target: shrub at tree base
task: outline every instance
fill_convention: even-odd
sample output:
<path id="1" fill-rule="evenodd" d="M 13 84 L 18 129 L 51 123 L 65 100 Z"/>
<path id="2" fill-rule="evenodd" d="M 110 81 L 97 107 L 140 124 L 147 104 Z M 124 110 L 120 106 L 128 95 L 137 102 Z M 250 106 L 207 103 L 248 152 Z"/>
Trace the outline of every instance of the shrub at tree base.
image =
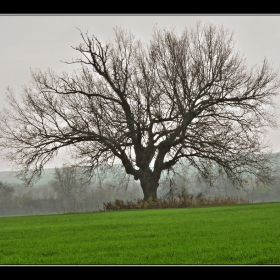
<path id="1" fill-rule="evenodd" d="M 158 198 L 154 200 L 151 198 L 146 201 L 139 199 L 132 201 L 127 201 L 117 199 L 113 202 L 103 203 L 104 207 L 104 211 L 109 210 L 113 210 L 136 209 L 145 209 L 168 208 L 182 208 L 200 206 L 208 206 L 223 205 L 242 204 L 249 203 L 249 201 L 245 199 L 238 197 L 220 197 L 210 198 L 206 197 L 201 193 L 194 195 L 189 195 L 182 197 L 176 198 L 162 199 Z"/>

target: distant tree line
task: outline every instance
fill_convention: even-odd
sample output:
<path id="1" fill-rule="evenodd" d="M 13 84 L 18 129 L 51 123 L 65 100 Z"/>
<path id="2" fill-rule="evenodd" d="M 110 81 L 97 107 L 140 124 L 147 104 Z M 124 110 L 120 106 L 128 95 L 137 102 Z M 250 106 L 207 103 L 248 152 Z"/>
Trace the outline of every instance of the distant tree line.
<path id="1" fill-rule="evenodd" d="M 104 204 L 119 198 L 124 201 L 132 201 L 143 197 L 141 186 L 130 177 L 126 175 L 124 170 L 120 166 L 116 166 L 109 171 L 97 170 L 91 180 L 84 176 L 83 168 L 77 167 L 69 167 L 65 166 L 61 168 L 56 168 L 52 180 L 48 183 L 40 186 L 32 187 L 25 187 L 20 184 L 10 184 L 0 181 L 0 216 L 15 215 L 48 214 L 51 213 L 66 213 L 87 212 L 103 210 Z M 222 170 L 213 165 L 212 170 L 213 177 L 206 180 L 197 170 L 193 169 L 186 165 L 182 165 L 172 172 L 167 172 L 162 176 L 158 193 L 158 197 L 164 199 L 177 198 L 189 194 L 196 195 L 200 193 L 207 197 L 238 197 L 246 199 L 250 202 L 259 202 L 280 200 L 280 175 L 280 166 L 278 163 L 275 168 L 275 179 L 270 183 L 265 185 L 251 175 L 243 176 L 244 186 L 245 187 L 238 189 Z"/>

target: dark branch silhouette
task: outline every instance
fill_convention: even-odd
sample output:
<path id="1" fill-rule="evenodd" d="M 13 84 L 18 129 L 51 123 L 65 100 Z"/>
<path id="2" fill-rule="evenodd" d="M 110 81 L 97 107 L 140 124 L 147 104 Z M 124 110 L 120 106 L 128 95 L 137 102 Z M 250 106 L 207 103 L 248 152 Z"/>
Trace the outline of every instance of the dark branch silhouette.
<path id="1" fill-rule="evenodd" d="M 88 166 L 92 170 L 99 165 L 117 162 L 121 162 L 127 173 L 140 181 L 145 200 L 156 197 L 162 171 L 170 169 L 184 158 L 206 177 L 211 177 L 209 165 L 214 162 L 220 166 L 232 180 L 242 184 L 242 173 L 249 172 L 264 181 L 271 180 L 271 170 L 268 161 L 269 155 L 262 137 L 266 127 L 276 127 L 273 98 L 279 91 L 279 81 L 276 73 L 265 59 L 261 66 L 248 69 L 244 58 L 234 51 L 234 43 L 231 34 L 223 28 L 218 28 L 210 24 L 203 25 L 199 24 L 192 30 L 185 29 L 180 36 L 173 30 L 154 30 L 152 39 L 147 46 L 136 40 L 132 34 L 116 28 L 114 42 L 103 44 L 95 37 L 81 32 L 82 43 L 74 48 L 82 56 L 69 63 L 81 66 L 72 75 L 65 73 L 57 75 L 51 69 L 44 73 L 40 70 L 33 71 L 31 85 L 25 87 L 21 101 L 17 101 L 11 89 L 7 95 L 10 107 L 1 114 L 0 144 L 8 159 L 15 163 L 29 183 L 40 175 L 45 164 L 54 157 L 59 149 L 66 146 L 72 150 L 75 165 Z"/>

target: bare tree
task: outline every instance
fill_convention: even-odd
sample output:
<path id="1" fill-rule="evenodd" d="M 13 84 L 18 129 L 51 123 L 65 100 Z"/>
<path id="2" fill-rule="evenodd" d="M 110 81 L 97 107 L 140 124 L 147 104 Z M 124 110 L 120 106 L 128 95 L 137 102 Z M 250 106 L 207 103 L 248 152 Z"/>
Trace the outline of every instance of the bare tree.
<path id="1" fill-rule="evenodd" d="M 6 196 L 14 193 L 14 188 L 7 183 L 0 181 L 0 198 L 4 198 L 2 197 L 6 198 Z"/>
<path id="2" fill-rule="evenodd" d="M 89 190 L 89 181 L 83 176 L 83 172 L 81 172 L 81 168 L 73 166 L 64 166 L 61 168 L 55 168 L 54 178 L 50 183 L 54 191 L 57 196 L 57 198 L 61 203 L 61 207 L 67 212 L 73 212 L 77 211 L 82 210 L 82 205 Z"/>
<path id="3" fill-rule="evenodd" d="M 97 166 L 121 162 L 127 174 L 140 181 L 145 200 L 156 197 L 162 171 L 170 169 L 184 157 L 207 178 L 211 178 L 211 163 L 215 162 L 225 171 L 230 178 L 242 184 L 242 173 L 248 172 L 265 181 L 270 179 L 271 171 L 267 163 L 268 155 L 262 136 L 266 127 L 276 127 L 273 98 L 278 93 L 279 85 L 277 74 L 265 59 L 260 66 L 248 68 L 245 59 L 235 51 L 232 34 L 222 27 L 216 27 L 211 24 L 203 25 L 199 23 L 194 30 L 185 29 L 180 36 L 173 30 L 155 30 L 149 44 L 142 44 L 130 33 L 116 28 L 114 41 L 103 44 L 95 37 L 81 32 L 82 43 L 75 48 L 81 56 L 69 63 L 79 64 L 81 68 L 71 75 L 66 73 L 59 75 L 50 70 L 44 73 L 40 70 L 33 71 L 31 84 L 24 88 L 21 102 L 17 101 L 13 92 L 10 88 L 7 95 L 10 107 L 1 114 L 0 144 L 8 159 L 15 163 L 29 181 L 40 175 L 45 164 L 54 157 L 59 149 L 67 146 L 71 151 L 76 165 L 89 166 L 91 171 Z"/>
<path id="4" fill-rule="evenodd" d="M 9 208 L 12 204 L 14 206 L 12 202 L 12 197 L 14 193 L 14 188 L 7 183 L 5 182 L 0 181 L 0 215 L 5 214 L 8 212 L 9 212 Z"/>

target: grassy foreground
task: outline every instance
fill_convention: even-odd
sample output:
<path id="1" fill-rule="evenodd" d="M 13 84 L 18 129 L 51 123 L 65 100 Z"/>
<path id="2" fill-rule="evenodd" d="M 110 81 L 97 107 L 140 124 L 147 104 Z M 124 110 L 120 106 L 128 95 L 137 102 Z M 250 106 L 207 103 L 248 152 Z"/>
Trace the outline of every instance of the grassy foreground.
<path id="1" fill-rule="evenodd" d="M 243 205 L 202 207 L 194 208 L 116 211 L 75 214 L 66 214 L 10 217 L 0 217 L 0 264 L 193 264 L 280 264 L 280 203 L 260 203 Z"/>

